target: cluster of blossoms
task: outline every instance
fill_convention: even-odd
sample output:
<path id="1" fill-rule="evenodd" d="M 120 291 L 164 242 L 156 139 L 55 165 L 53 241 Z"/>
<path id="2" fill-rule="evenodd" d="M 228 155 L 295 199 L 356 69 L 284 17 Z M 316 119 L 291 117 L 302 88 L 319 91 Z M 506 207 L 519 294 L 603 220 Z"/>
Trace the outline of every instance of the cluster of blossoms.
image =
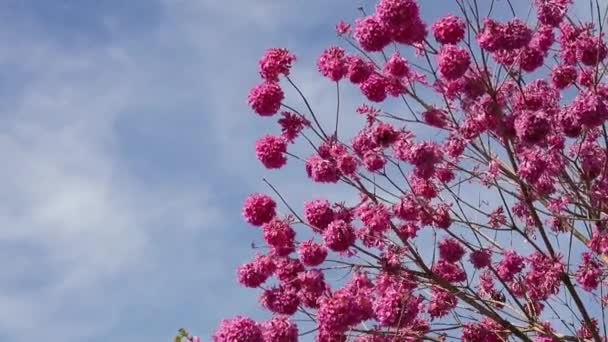
<path id="1" fill-rule="evenodd" d="M 404 342 L 460 340 L 470 342 L 517 340 L 541 342 L 584 339 L 601 342 L 607 322 L 599 322 L 593 314 L 608 304 L 604 289 L 608 282 L 608 135 L 605 124 L 608 117 L 608 85 L 602 81 L 608 51 L 602 33 L 591 23 L 576 23 L 567 15 L 571 0 L 534 0 L 535 26 L 518 19 L 499 20 L 483 17 L 469 6 L 459 6 L 463 14 L 442 16 L 427 28 L 416 0 L 379 0 L 371 12 L 350 23 L 337 24 L 338 35 L 356 49 L 352 52 L 335 44 L 322 51 L 315 65 L 320 75 L 331 82 L 353 86 L 370 104 L 362 104 L 354 111 L 366 122 L 351 137 L 338 130 L 345 114 L 335 113 L 336 127 L 324 128 L 305 96 L 306 115 L 288 105 L 279 79 L 288 77 L 295 58 L 287 49 L 268 49 L 258 64 L 262 82 L 251 89 L 247 102 L 259 116 L 273 116 L 285 107 L 278 122 L 281 134 L 264 136 L 255 143 L 255 155 L 266 169 L 282 169 L 291 158 L 302 162 L 305 175 L 320 186 L 329 183 L 353 187 L 359 196 L 356 201 L 333 203 L 321 197 L 305 201 L 301 211 L 285 202 L 283 215 L 272 196 L 256 193 L 246 199 L 241 212 L 246 222 L 260 229 L 264 249 L 236 270 L 240 285 L 260 289 L 259 304 L 273 315 L 260 323 L 240 315 L 222 322 L 213 336 L 214 342 L 297 341 L 300 332 L 295 321 L 307 321 L 317 341 Z M 287 152 L 288 145 L 301 141 L 311 148 L 305 157 Z M 552 315 L 559 304 L 574 316 L 567 324 Z M 546 76 L 540 75 L 543 65 L 554 62 Z M 335 272 L 348 272 L 336 281 Z"/>

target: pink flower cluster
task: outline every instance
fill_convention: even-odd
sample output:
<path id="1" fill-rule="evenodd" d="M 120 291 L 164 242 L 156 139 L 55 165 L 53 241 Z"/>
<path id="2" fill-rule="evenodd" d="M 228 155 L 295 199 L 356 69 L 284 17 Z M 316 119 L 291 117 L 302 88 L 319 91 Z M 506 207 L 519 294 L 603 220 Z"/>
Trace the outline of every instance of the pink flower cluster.
<path id="1" fill-rule="evenodd" d="M 273 116 L 284 106 L 277 122 L 280 133 L 265 134 L 255 142 L 255 155 L 266 169 L 282 169 L 288 158 L 301 163 L 309 182 L 328 188 L 332 195 L 340 194 L 338 186 L 350 186 L 356 193 L 345 202 L 331 202 L 323 197 L 305 201 L 303 207 L 291 206 L 278 194 L 290 214 L 277 214 L 277 203 L 268 195 L 254 193 L 246 199 L 241 212 L 247 223 L 260 228 L 261 242 L 252 242 L 252 248 L 264 250 L 237 268 L 237 280 L 242 286 L 260 289 L 259 304 L 274 316 L 261 322 L 240 316 L 222 322 L 212 338 L 217 342 L 298 340 L 297 319 L 311 320 L 315 341 L 420 342 L 427 339 L 498 342 L 514 338 L 544 342 L 575 339 L 602 340 L 598 322 L 581 307 L 594 307 L 608 302 L 601 290 L 608 282 L 608 158 L 605 125 L 608 115 L 608 87 L 603 79 L 608 50 L 602 32 L 592 23 L 576 23 L 568 13 L 572 0 L 533 0 L 537 20 L 533 25 L 516 18 L 504 20 L 482 17 L 472 6 L 462 6 L 462 15 L 440 16 L 429 29 L 435 39 L 429 41 L 418 0 L 377 0 L 375 7 L 350 24 L 339 22 L 335 32 L 350 45 L 324 48 L 315 64 L 320 75 L 335 83 L 332 91 L 353 87 L 367 103 L 342 106 L 330 111 L 316 111 L 314 99 L 303 100 L 302 106 L 288 104 L 279 82 L 286 79 L 304 97 L 289 74 L 296 57 L 284 48 L 268 49 L 258 63 L 262 82 L 252 87 L 247 103 L 259 116 Z M 577 318 L 572 322 L 542 321 L 561 303 Z M 361 120 L 357 128 L 349 120 Z"/>

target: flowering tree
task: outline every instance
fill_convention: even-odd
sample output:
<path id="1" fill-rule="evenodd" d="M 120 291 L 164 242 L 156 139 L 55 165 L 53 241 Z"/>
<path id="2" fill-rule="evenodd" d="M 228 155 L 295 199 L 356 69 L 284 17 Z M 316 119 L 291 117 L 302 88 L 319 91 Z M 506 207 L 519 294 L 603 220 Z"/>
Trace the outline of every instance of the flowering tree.
<path id="1" fill-rule="evenodd" d="M 260 83 L 252 88 L 247 99 L 253 111 L 265 119 L 278 115 L 279 134 L 262 136 L 255 144 L 255 155 L 267 169 L 280 169 L 288 162 L 302 164 L 310 181 L 319 185 L 334 183 L 356 190 L 356 198 L 333 203 L 318 197 L 297 206 L 269 182 L 267 194 L 254 193 L 245 200 L 242 214 L 248 223 L 259 228 L 266 245 L 236 271 L 242 286 L 260 289 L 259 303 L 274 315 L 262 323 L 239 315 L 221 322 L 212 339 L 217 342 L 297 341 L 301 337 L 318 341 L 544 341 L 606 341 L 608 235 L 608 84 L 603 83 L 608 50 L 603 37 L 607 9 L 590 0 L 590 22 L 582 22 L 568 13 L 573 0 L 534 0 L 532 20 L 519 20 L 509 0 L 454 0 L 461 13 L 445 15 L 427 27 L 415 0 L 380 0 L 371 11 L 363 10 L 352 26 L 342 22 L 336 27 L 345 47 L 331 46 L 321 53 L 316 64 L 321 75 L 336 84 L 338 105 L 329 127 L 297 86 L 289 72 L 296 58 L 288 49 L 269 48 L 259 62 Z M 340 113 L 340 90 L 351 86 L 364 96 L 356 113 Z M 351 137 L 340 126 L 346 116 L 359 116 L 360 129 Z M 295 88 L 295 99 L 285 99 L 284 87 Z M 305 155 L 296 155 L 298 144 L 310 151 Z M 328 280 L 340 271 L 344 279 Z M 481 194 L 484 203 L 474 200 L 473 194 Z"/>

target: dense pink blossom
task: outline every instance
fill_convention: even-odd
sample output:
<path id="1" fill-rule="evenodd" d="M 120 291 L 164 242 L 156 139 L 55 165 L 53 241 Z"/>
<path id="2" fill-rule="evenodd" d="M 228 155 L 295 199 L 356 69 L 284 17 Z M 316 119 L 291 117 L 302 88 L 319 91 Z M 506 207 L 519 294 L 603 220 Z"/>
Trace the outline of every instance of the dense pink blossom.
<path id="1" fill-rule="evenodd" d="M 432 212 L 432 223 L 438 228 L 444 229 L 448 229 L 452 223 L 452 219 L 451 219 L 449 210 L 449 206 L 445 205 L 440 205 Z"/>
<path id="2" fill-rule="evenodd" d="M 543 25 L 539 27 L 534 33 L 531 41 L 530 42 L 529 47 L 540 52 L 541 57 L 542 56 L 546 55 L 551 47 L 555 41 L 555 36 L 553 32 L 553 28 L 547 25 Z"/>
<path id="3" fill-rule="evenodd" d="M 297 58 L 285 48 L 271 48 L 266 50 L 263 56 L 259 61 L 259 73 L 262 78 L 268 81 L 278 81 L 280 73 L 288 77 L 293 61 Z"/>
<path id="4" fill-rule="evenodd" d="M 298 296 L 302 305 L 311 308 L 318 308 L 318 300 L 326 290 L 327 286 L 325 282 L 323 273 L 317 269 L 312 269 L 298 274 L 298 282 L 300 286 Z"/>
<path id="5" fill-rule="evenodd" d="M 466 25 L 464 21 L 459 17 L 450 14 L 443 17 L 437 20 L 432 26 L 432 31 L 436 41 L 442 44 L 455 44 L 459 42 L 464 38 Z"/>
<path id="6" fill-rule="evenodd" d="M 325 199 L 314 199 L 316 200 L 304 201 L 304 209 L 305 217 L 309 224 L 316 228 L 320 230 L 324 230 L 327 226 L 334 218 L 334 213 L 331 207 L 329 202 Z"/>
<path id="7" fill-rule="evenodd" d="M 602 122 L 608 118 L 608 109 L 604 98 L 597 94 L 591 91 L 586 91 L 578 94 L 573 101 L 569 109 L 573 116 L 575 116 L 580 123 L 587 126 L 592 127 L 600 125 Z"/>
<path id="8" fill-rule="evenodd" d="M 333 46 L 324 50 L 317 61 L 317 65 L 320 73 L 331 80 L 336 82 L 342 79 L 348 72 L 346 56 L 345 50 L 339 47 Z"/>
<path id="9" fill-rule="evenodd" d="M 275 269 L 275 274 L 280 281 L 284 282 L 288 282 L 292 281 L 297 277 L 299 273 L 304 271 L 305 269 L 302 263 L 297 259 L 287 257 L 277 258 L 275 261 L 276 268 Z"/>
<path id="10" fill-rule="evenodd" d="M 457 262 L 465 255 L 465 251 L 461 244 L 456 239 L 452 238 L 445 238 L 439 242 L 438 246 L 439 250 L 439 254 L 442 259 L 452 263 Z"/>
<path id="11" fill-rule="evenodd" d="M 422 301 L 422 297 L 416 296 L 412 293 L 398 288 L 393 288 L 389 288 L 376 298 L 373 304 L 374 315 L 380 324 L 386 326 L 394 326 L 399 324 L 399 322 L 409 322 L 416 318 L 420 311 Z"/>
<path id="12" fill-rule="evenodd" d="M 471 62 L 470 56 L 467 50 L 453 45 L 444 45 L 440 50 L 437 60 L 438 69 L 442 76 L 448 80 L 458 79 L 464 75 L 468 69 Z"/>
<path id="13" fill-rule="evenodd" d="M 293 322 L 286 316 L 275 316 L 270 319 L 262 323 L 263 332 L 263 336 L 264 342 L 298 342 L 298 329 L 297 325 Z"/>
<path id="14" fill-rule="evenodd" d="M 380 0 L 376 6 L 376 12 L 379 20 L 386 25 L 390 27 L 397 27 L 405 24 L 419 16 L 419 9 L 415 0 Z"/>
<path id="15" fill-rule="evenodd" d="M 367 80 L 368 77 L 373 73 L 374 69 L 373 65 L 369 62 L 362 59 L 360 56 L 351 55 L 346 58 L 347 76 L 351 82 L 355 84 L 359 84 Z"/>
<path id="16" fill-rule="evenodd" d="M 589 66 L 593 66 L 597 64 L 605 59 L 608 53 L 608 49 L 602 38 L 593 36 L 587 32 L 586 32 L 577 38 L 576 45 L 576 55 L 579 61 L 585 65 Z"/>
<path id="17" fill-rule="evenodd" d="M 391 35 L 393 40 L 397 43 L 411 45 L 417 44 L 422 42 L 426 38 L 427 32 L 425 21 L 424 23 L 419 16 L 412 18 L 406 22 L 401 25 L 396 26 L 391 28 Z"/>
<path id="18" fill-rule="evenodd" d="M 404 77 L 408 76 L 409 72 L 409 66 L 407 60 L 403 58 L 400 54 L 396 52 L 391 55 L 388 60 L 384 66 L 384 72 L 389 75 L 396 77 Z"/>
<path id="19" fill-rule="evenodd" d="M 368 203 L 361 205 L 357 210 L 357 214 L 365 226 L 371 229 L 376 231 L 383 232 L 387 231 L 390 227 L 391 222 L 390 219 L 390 214 L 387 208 L 384 204 L 377 204 L 368 202 Z"/>
<path id="20" fill-rule="evenodd" d="M 525 110 L 518 113 L 515 120 L 515 129 L 518 138 L 525 142 L 533 144 L 537 143 L 546 137 L 552 130 L 550 115 L 541 110 L 537 111 L 529 111 Z"/>
<path id="21" fill-rule="evenodd" d="M 466 322 L 462 331 L 461 340 L 465 342 L 498 342 L 505 341 L 506 339 L 505 329 L 498 323 L 488 318 L 484 318 L 481 322 Z"/>
<path id="22" fill-rule="evenodd" d="M 578 282 L 584 290 L 590 291 L 594 290 L 599 286 L 600 280 L 602 273 L 600 266 L 593 258 L 590 253 L 586 252 L 582 254 L 582 261 L 576 273 L 576 278 Z"/>
<path id="23" fill-rule="evenodd" d="M 291 226 L 287 219 L 279 219 L 275 218 L 269 222 L 265 223 L 262 227 L 264 239 L 274 253 L 279 256 L 286 256 L 295 251 L 294 243 L 295 241 L 295 232 Z"/>
<path id="24" fill-rule="evenodd" d="M 358 323 L 356 303 L 354 299 L 355 295 L 348 291 L 337 291 L 330 296 L 326 297 L 321 297 L 319 300 L 319 307 L 317 314 L 318 323 L 321 330 L 329 332 L 344 332 L 352 325 Z"/>
<path id="25" fill-rule="evenodd" d="M 576 67 L 569 65 L 556 65 L 552 70 L 551 76 L 553 84 L 559 89 L 563 89 L 576 82 L 578 74 Z"/>
<path id="26" fill-rule="evenodd" d="M 274 313 L 282 315 L 293 315 L 297 310 L 299 303 L 299 299 L 296 290 L 292 287 L 279 286 L 266 289 L 262 292 L 259 300 L 262 306 Z"/>
<path id="27" fill-rule="evenodd" d="M 523 22 L 517 18 L 505 23 L 500 23 L 491 19 L 487 18 L 484 21 L 484 26 L 477 38 L 479 46 L 488 51 L 493 52 L 499 50 L 513 50 L 522 48 L 528 45 L 532 38 L 532 30 Z"/>
<path id="28" fill-rule="evenodd" d="M 503 258 L 495 267 L 499 276 L 505 281 L 510 281 L 514 279 L 515 275 L 522 271 L 525 266 L 524 262 L 524 258 L 516 252 L 512 250 L 508 250 L 503 254 Z"/>
<path id="29" fill-rule="evenodd" d="M 448 122 L 448 115 L 444 110 L 433 107 L 423 112 L 422 115 L 423 120 L 428 124 L 436 127 L 443 128 L 447 126 Z"/>
<path id="30" fill-rule="evenodd" d="M 434 273 L 441 278 L 449 282 L 461 282 L 466 280 L 466 274 L 464 270 L 459 265 L 445 261 L 446 260 L 439 260 L 433 267 L 433 273 Z"/>
<path id="31" fill-rule="evenodd" d="M 304 128 L 310 125 L 310 122 L 301 116 L 297 114 L 285 111 L 281 113 L 282 117 L 277 121 L 281 127 L 282 131 L 281 136 L 289 142 L 293 142 L 294 140 L 300 133 Z"/>
<path id="32" fill-rule="evenodd" d="M 519 62 L 521 69 L 527 72 L 532 72 L 539 68 L 543 65 L 544 57 L 542 51 L 534 48 L 524 48 L 520 54 L 520 60 Z"/>
<path id="33" fill-rule="evenodd" d="M 572 0 L 535 0 L 535 2 L 537 13 L 537 17 L 540 22 L 546 25 L 557 26 L 561 23 L 567 11 L 567 8 L 570 3 L 572 3 Z"/>
<path id="34" fill-rule="evenodd" d="M 372 15 L 366 17 L 357 19 L 355 22 L 354 36 L 357 41 L 364 50 L 372 52 L 381 50 L 391 42 L 390 30 L 382 23 L 380 19 Z"/>
<path id="35" fill-rule="evenodd" d="M 375 102 L 381 102 L 385 100 L 387 96 L 387 91 L 388 81 L 383 77 L 379 75 L 375 74 L 371 74 L 367 79 L 360 84 L 360 89 L 364 96 L 369 100 Z"/>
<path id="36" fill-rule="evenodd" d="M 470 253 L 469 258 L 469 260 L 473 266 L 477 269 L 479 269 L 487 267 L 491 265 L 491 251 L 487 249 L 479 249 Z"/>
<path id="37" fill-rule="evenodd" d="M 527 261 L 530 267 L 530 271 L 525 275 L 525 280 L 528 296 L 533 300 L 547 300 L 550 296 L 558 293 L 561 280 L 560 277 L 564 271 L 564 267 L 561 260 L 554 260 L 545 256 L 538 252 L 536 252 L 527 257 Z"/>
<path id="38" fill-rule="evenodd" d="M 310 157 L 306 160 L 306 171 L 308 175 L 313 181 L 321 183 L 335 183 L 339 180 L 340 176 L 340 172 L 337 165 L 335 161 L 326 159 L 319 156 L 315 154 Z"/>
<path id="39" fill-rule="evenodd" d="M 316 266 L 320 265 L 324 261 L 327 256 L 327 249 L 322 245 L 315 243 L 311 240 L 307 240 L 301 242 L 298 248 L 298 252 L 301 262 L 306 266 Z"/>
<path id="40" fill-rule="evenodd" d="M 334 251 L 340 252 L 345 251 L 353 244 L 356 238 L 353 228 L 351 225 L 342 220 L 337 220 L 330 223 L 327 227 L 323 233 L 323 239 L 325 243 L 328 248 Z"/>
<path id="41" fill-rule="evenodd" d="M 276 203 L 270 196 L 259 193 L 255 193 L 248 196 L 243 205 L 242 214 L 247 222 L 255 226 L 260 226 L 265 223 L 268 222 L 274 218 L 276 214 Z"/>
<path id="42" fill-rule="evenodd" d="M 252 88 L 248 96 L 248 103 L 255 112 L 261 116 L 271 116 L 277 113 L 284 98 L 284 93 L 278 83 L 272 82 L 264 82 Z"/>
<path id="43" fill-rule="evenodd" d="M 449 292 L 440 288 L 434 287 L 432 290 L 432 296 L 429 304 L 428 311 L 431 317 L 435 318 L 442 317 L 446 315 L 455 308 L 458 302 L 456 296 Z"/>
<path id="44" fill-rule="evenodd" d="M 257 157 L 267 169 L 278 169 L 285 165 L 287 161 L 285 154 L 287 151 L 286 141 L 281 137 L 271 135 L 267 135 L 257 140 L 255 148 Z"/>
<path id="45" fill-rule="evenodd" d="M 237 276 L 240 284 L 246 287 L 254 288 L 259 286 L 262 284 L 271 276 L 275 269 L 275 264 L 269 256 L 261 255 L 257 255 L 253 260 L 242 265 L 237 270 Z"/>
<path id="46" fill-rule="evenodd" d="M 222 321 L 213 336 L 213 342 L 263 342 L 262 330 L 259 324 L 249 318 L 241 316 L 236 316 L 232 318 Z"/>

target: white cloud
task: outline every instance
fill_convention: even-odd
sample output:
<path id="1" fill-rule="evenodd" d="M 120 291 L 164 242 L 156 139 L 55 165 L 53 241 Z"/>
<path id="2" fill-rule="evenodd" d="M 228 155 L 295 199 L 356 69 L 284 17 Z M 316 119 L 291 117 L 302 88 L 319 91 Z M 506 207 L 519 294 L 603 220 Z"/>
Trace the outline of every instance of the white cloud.
<path id="1" fill-rule="evenodd" d="M 50 340 L 55 341 L 80 341 L 102 335 L 115 324 L 129 302 L 124 299 L 139 297 L 137 287 L 159 288 L 157 284 L 145 284 L 151 280 L 164 284 L 167 275 L 158 272 L 157 262 L 180 246 L 165 244 L 164 236 L 181 235 L 181 242 L 221 223 L 219 211 L 213 204 L 206 184 L 175 184 L 174 180 L 152 184 L 141 181 L 131 174 L 118 150 L 115 125 L 124 112 L 148 100 L 141 88 L 146 88 L 144 73 L 131 55 L 135 52 L 119 46 L 97 47 L 73 51 L 39 38 L 13 32 L 9 40 L 16 44 L 3 49 L 1 61 L 4 65 L 17 65 L 13 81 L 23 84 L 11 90 L 0 110 L 0 155 L 3 161 L 0 173 L 0 247 L 7 252 L 0 264 L 3 271 L 0 295 L 0 339 L 12 341 Z M 174 101 L 169 94 L 162 101 Z M 135 293 L 124 293 L 125 288 L 130 288 Z"/>

